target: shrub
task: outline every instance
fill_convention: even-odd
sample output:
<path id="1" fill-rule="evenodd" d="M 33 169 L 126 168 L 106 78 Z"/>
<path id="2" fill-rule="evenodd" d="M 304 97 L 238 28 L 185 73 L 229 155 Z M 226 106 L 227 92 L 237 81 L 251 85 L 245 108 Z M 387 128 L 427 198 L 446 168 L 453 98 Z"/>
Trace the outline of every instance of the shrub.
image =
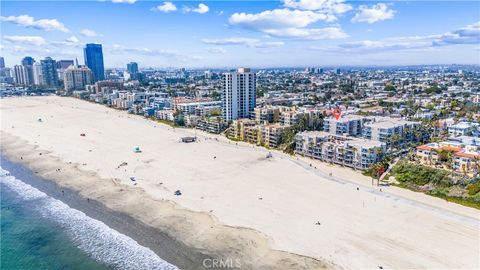
<path id="1" fill-rule="evenodd" d="M 467 187 L 468 193 L 470 196 L 474 196 L 476 194 L 480 192 L 480 182 L 476 182 L 476 183 L 469 184 Z"/>
<path id="2" fill-rule="evenodd" d="M 436 186 L 441 187 L 449 187 L 453 185 L 452 179 L 450 177 L 447 171 L 431 168 L 417 164 L 414 164 L 406 162 L 398 163 L 392 171 L 396 179 L 401 182 L 406 183 L 410 183 L 418 186 L 422 186 L 430 183 Z"/>

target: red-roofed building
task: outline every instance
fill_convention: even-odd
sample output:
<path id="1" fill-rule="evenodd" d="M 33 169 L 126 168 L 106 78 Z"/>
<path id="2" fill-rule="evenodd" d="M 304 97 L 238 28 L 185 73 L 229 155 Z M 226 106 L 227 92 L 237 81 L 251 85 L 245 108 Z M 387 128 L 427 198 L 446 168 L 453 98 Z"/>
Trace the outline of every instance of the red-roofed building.
<path id="1" fill-rule="evenodd" d="M 427 144 L 416 147 L 416 156 L 418 161 L 425 165 L 434 166 L 432 165 L 443 166 L 445 168 L 450 168 L 457 172 L 467 175 L 475 176 L 478 172 L 480 161 L 480 147 L 476 144 L 465 144 L 464 142 L 454 141 L 448 141 L 444 142 Z"/>

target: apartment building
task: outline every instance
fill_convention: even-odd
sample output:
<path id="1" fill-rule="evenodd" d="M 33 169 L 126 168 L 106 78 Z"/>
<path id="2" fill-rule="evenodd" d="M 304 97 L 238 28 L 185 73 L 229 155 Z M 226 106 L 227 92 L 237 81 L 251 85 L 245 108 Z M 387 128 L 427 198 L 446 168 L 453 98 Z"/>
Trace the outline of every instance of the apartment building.
<path id="1" fill-rule="evenodd" d="M 197 128 L 204 131 L 217 134 L 221 133 L 225 128 L 225 123 L 221 117 L 209 117 L 207 118 L 199 118 L 196 122 L 196 128 Z"/>
<path id="2" fill-rule="evenodd" d="M 301 118 L 302 119 L 306 120 L 306 127 L 316 130 L 321 128 L 322 124 L 320 121 L 323 117 L 325 111 L 323 110 L 303 108 L 291 108 L 293 109 L 281 111 L 280 123 L 284 125 L 294 125 L 299 124 Z"/>
<path id="3" fill-rule="evenodd" d="M 420 122 L 408 121 L 397 118 L 385 117 L 376 117 L 364 123 L 362 133 L 363 138 L 367 139 L 374 140 L 386 143 L 387 148 L 398 147 L 402 145 L 407 142 L 412 142 L 417 140 L 413 130 L 417 129 L 421 124 Z M 424 133 L 420 136 L 423 137 Z"/>
<path id="4" fill-rule="evenodd" d="M 222 101 L 217 101 L 210 99 L 195 99 L 185 98 L 177 98 L 173 99 L 173 109 L 176 111 L 181 111 L 185 115 L 206 115 L 210 111 L 216 109 L 221 111 L 222 105 Z"/>
<path id="5" fill-rule="evenodd" d="M 254 113 L 255 121 L 257 124 L 270 123 L 275 123 L 280 121 L 280 119 L 281 107 L 272 106 L 269 106 L 265 107 L 257 107 L 254 109 Z"/>
<path id="6" fill-rule="evenodd" d="M 440 167 L 444 169 L 449 169 L 459 173 L 471 176 L 477 176 L 479 171 L 480 157 L 480 141 L 476 138 L 468 136 L 462 136 L 451 138 L 447 141 L 436 143 L 431 143 L 423 145 L 417 147 L 415 153 L 417 161 L 424 165 Z"/>
<path id="7" fill-rule="evenodd" d="M 284 131 L 288 126 L 281 125 L 277 123 L 278 124 L 273 124 L 261 125 L 260 128 L 261 137 L 260 144 L 265 146 L 268 147 L 274 148 L 278 146 L 282 143 L 282 135 Z"/>
<path id="8" fill-rule="evenodd" d="M 174 112 L 173 110 L 165 109 L 163 110 L 157 110 L 155 115 L 158 119 L 162 120 L 173 121 L 175 120 L 174 116 Z"/>
<path id="9" fill-rule="evenodd" d="M 304 156 L 353 168 L 362 170 L 366 169 L 383 158 L 386 148 L 385 143 L 377 141 L 351 137 L 334 135 L 328 132 L 316 131 L 308 131 L 297 134 L 295 138 L 296 144 L 295 153 Z"/>
<path id="10" fill-rule="evenodd" d="M 64 86 L 65 91 L 81 90 L 85 89 L 87 85 L 93 84 L 93 73 L 89 68 L 85 66 L 71 65 L 63 72 L 63 76 Z"/>
<path id="11" fill-rule="evenodd" d="M 480 125 L 478 123 L 468 122 L 459 122 L 448 126 L 447 128 L 449 136 L 453 137 L 464 136 L 479 136 Z"/>
<path id="12" fill-rule="evenodd" d="M 233 138 L 242 141 L 246 141 L 247 128 L 248 129 L 255 128 L 256 124 L 254 120 L 246 119 L 238 119 L 233 121 L 229 132 L 227 135 L 231 138 Z M 256 144 L 256 140 L 255 138 L 255 142 Z"/>
<path id="13" fill-rule="evenodd" d="M 347 136 L 360 137 L 362 134 L 363 126 L 367 119 L 367 118 L 362 116 L 356 115 L 346 115 L 337 119 L 333 117 L 328 118 L 324 119 L 324 131 L 330 134 L 340 136 L 349 135 Z"/>
<path id="14" fill-rule="evenodd" d="M 278 123 L 271 124 L 257 125 L 255 120 L 245 119 L 238 119 L 233 122 L 231 128 L 227 135 L 231 138 L 255 144 L 273 148 L 278 147 L 282 142 L 282 135 L 284 131 L 289 126 L 282 125 Z"/>
<path id="15" fill-rule="evenodd" d="M 223 89 L 222 98 L 223 104 L 223 116 L 225 121 L 229 121 L 244 118 L 249 118 L 251 113 L 256 106 L 256 74 L 252 72 L 249 68 L 240 68 L 235 72 L 223 73 Z"/>

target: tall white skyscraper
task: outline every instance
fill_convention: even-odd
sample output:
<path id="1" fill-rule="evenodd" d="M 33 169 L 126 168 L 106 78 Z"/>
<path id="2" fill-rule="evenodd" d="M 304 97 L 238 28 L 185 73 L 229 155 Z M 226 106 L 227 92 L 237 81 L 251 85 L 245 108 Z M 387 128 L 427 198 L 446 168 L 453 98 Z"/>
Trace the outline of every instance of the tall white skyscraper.
<path id="1" fill-rule="evenodd" d="M 22 65 L 15 65 L 14 68 L 14 80 L 16 84 L 23 85 L 31 85 L 30 78 L 28 75 L 28 71 L 26 66 Z"/>
<path id="2" fill-rule="evenodd" d="M 34 63 L 33 66 L 33 72 L 34 84 L 37 85 L 43 85 L 42 68 L 40 63 Z"/>
<path id="3" fill-rule="evenodd" d="M 241 118 L 248 118 L 256 105 L 256 77 L 255 73 L 252 73 L 249 68 L 240 68 L 235 72 L 223 73 L 223 92 L 222 96 L 223 102 L 223 116 L 225 121 L 235 120 Z"/>

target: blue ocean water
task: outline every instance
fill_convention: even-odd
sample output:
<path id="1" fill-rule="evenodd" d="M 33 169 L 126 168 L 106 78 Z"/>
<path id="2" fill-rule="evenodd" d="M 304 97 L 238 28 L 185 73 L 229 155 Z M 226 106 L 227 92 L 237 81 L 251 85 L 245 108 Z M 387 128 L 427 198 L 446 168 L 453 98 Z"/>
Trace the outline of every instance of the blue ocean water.
<path id="1" fill-rule="evenodd" d="M 160 258 L 151 250 L 140 245 L 132 239 L 114 230 L 103 223 L 87 216 L 83 213 L 50 196 L 15 177 L 10 172 L 0 168 L 1 228 L 0 239 L 1 253 L 0 269 L 87 269 L 91 270 L 104 269 L 159 269 L 163 270 L 178 269 Z"/>
<path id="2" fill-rule="evenodd" d="M 60 226 L 50 221 L 40 217 L 29 209 L 29 203 L 16 198 L 9 193 L 7 189 L 2 188 L 1 199 L 1 234 L 0 243 L 1 269 L 90 269 L 94 270 L 109 269 L 106 265 L 96 261 L 74 245 L 67 235 L 63 232 Z"/>

